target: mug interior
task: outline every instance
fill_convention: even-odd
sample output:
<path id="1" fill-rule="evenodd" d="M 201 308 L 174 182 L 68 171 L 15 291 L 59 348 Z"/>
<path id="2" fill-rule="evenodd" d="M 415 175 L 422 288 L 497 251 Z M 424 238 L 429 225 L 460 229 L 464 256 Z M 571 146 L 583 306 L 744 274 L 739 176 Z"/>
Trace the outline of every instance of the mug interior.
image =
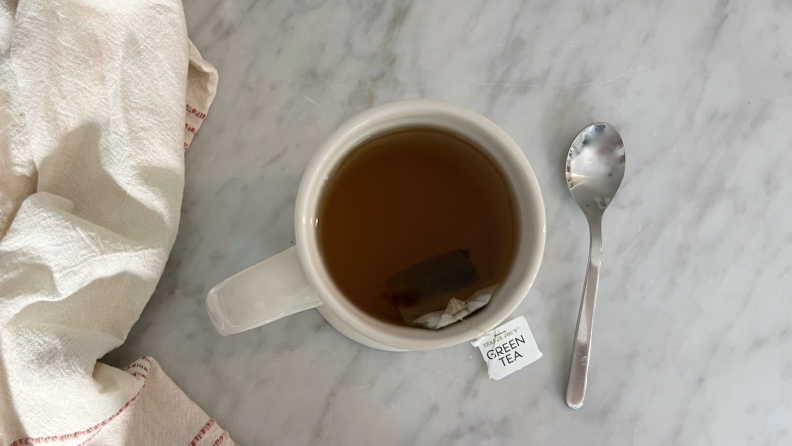
<path id="1" fill-rule="evenodd" d="M 441 348 L 471 340 L 502 323 L 516 308 L 528 292 L 538 271 L 545 243 L 545 213 L 539 185 L 529 164 L 516 143 L 500 128 L 482 116 L 461 106 L 441 101 L 422 99 L 413 99 L 394 102 L 365 111 L 348 121 L 329 137 L 317 152 L 305 172 L 298 195 L 295 214 L 297 245 L 302 265 L 307 278 L 324 304 L 323 312 L 327 311 L 363 337 L 390 348 L 405 350 L 419 350 Z M 430 330 L 385 322 L 368 314 L 347 299 L 334 283 L 323 263 L 317 236 L 317 218 L 319 205 L 326 182 L 342 161 L 363 142 L 371 138 L 396 131 L 413 128 L 434 129 L 452 134 L 470 143 L 486 154 L 498 167 L 511 191 L 516 217 L 516 249 L 510 270 L 488 305 L 459 322 L 438 330 Z"/>

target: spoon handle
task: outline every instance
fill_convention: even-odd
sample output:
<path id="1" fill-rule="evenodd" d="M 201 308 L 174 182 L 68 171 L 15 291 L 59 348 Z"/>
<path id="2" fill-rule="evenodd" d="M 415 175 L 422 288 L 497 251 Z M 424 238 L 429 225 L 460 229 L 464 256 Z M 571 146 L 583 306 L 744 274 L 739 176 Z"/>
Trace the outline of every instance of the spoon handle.
<path id="1" fill-rule="evenodd" d="M 587 375 L 590 356 L 594 309 L 597 294 L 602 252 L 601 220 L 596 218 L 589 221 L 591 238 L 590 245 L 590 252 L 579 316 L 574 339 L 566 395 L 566 404 L 573 409 L 579 409 L 583 404 L 587 383 Z"/>

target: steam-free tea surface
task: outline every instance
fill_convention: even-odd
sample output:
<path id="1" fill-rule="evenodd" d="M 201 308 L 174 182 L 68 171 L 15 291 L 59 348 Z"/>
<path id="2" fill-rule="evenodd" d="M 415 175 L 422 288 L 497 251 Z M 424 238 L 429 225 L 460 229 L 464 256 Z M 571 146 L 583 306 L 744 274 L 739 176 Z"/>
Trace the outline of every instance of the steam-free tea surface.
<path id="1" fill-rule="evenodd" d="M 412 266 L 452 250 L 465 250 L 476 269 L 475 280 L 458 290 L 460 300 L 467 298 L 472 292 L 503 280 L 509 269 L 515 243 L 515 221 L 512 196 L 499 171 L 487 156 L 470 144 L 452 135 L 432 130 L 414 129 L 387 134 L 364 142 L 345 159 L 327 181 L 319 210 L 318 225 L 320 249 L 332 279 L 349 300 L 370 315 L 397 324 L 404 324 L 388 284 L 389 279 Z"/>

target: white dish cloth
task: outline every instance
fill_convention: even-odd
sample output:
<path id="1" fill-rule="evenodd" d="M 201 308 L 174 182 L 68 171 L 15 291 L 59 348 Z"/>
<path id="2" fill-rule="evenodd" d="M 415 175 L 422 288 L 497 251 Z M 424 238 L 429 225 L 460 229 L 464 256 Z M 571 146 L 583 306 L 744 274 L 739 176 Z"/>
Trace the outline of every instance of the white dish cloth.
<path id="1" fill-rule="evenodd" d="M 96 361 L 122 343 L 155 289 L 175 238 L 179 222 L 184 180 L 184 153 L 214 97 L 217 74 L 188 41 L 182 5 L 179 0 L 20 0 L 0 0 L 0 445 L 38 444 L 167 445 L 233 445 L 229 435 L 183 394 L 151 358 L 143 357 L 123 371 Z"/>

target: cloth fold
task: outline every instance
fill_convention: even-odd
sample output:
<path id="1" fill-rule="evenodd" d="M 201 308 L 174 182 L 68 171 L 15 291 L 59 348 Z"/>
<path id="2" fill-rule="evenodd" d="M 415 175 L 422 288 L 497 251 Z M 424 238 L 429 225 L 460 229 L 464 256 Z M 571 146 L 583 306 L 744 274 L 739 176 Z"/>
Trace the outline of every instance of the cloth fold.
<path id="1" fill-rule="evenodd" d="M 123 371 L 96 361 L 123 342 L 153 292 L 174 241 L 178 227 L 184 180 L 184 153 L 201 124 L 214 97 L 218 76 L 188 39 L 180 0 L 147 0 L 116 2 L 94 0 L 24 1 L 0 0 L 0 446 L 37 443 L 82 444 L 234 444 L 227 434 L 169 380 L 152 358 L 143 357 Z"/>

